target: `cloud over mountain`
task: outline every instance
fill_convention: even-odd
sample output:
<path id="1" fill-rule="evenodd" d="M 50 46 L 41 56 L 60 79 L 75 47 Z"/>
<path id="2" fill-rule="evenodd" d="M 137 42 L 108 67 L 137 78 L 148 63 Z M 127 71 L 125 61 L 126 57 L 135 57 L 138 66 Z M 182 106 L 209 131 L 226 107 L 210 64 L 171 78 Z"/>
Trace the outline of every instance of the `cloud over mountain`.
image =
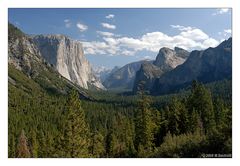
<path id="1" fill-rule="evenodd" d="M 146 50 L 144 51 L 158 52 L 160 48 L 165 47 L 173 48 L 176 47 L 180 47 L 190 51 L 194 49 L 204 49 L 208 47 L 214 47 L 218 45 L 219 41 L 211 37 L 202 30 L 198 28 L 194 27 L 177 25 L 171 25 L 172 28 L 177 30 L 178 34 L 174 35 L 169 35 L 159 31 L 152 32 L 146 33 L 141 36 L 137 38 L 125 36 L 117 36 L 112 33 L 108 32 L 96 31 L 102 36 L 101 41 L 88 41 L 83 42 L 84 49 L 86 54 L 93 54 L 91 55 L 100 54 L 104 54 L 113 56 L 114 55 L 134 55 L 136 52 Z"/>

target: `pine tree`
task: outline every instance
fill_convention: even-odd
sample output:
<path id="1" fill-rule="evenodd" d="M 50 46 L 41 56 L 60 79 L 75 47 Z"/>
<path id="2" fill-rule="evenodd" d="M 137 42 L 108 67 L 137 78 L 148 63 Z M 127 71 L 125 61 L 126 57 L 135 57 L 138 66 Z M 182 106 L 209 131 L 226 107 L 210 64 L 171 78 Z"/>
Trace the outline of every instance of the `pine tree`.
<path id="1" fill-rule="evenodd" d="M 151 118 L 150 102 L 151 102 L 150 98 L 145 95 L 143 90 L 143 86 L 141 89 L 141 84 L 138 86 L 140 87 L 139 91 L 140 99 L 138 103 L 138 109 L 136 117 L 136 121 L 135 132 L 136 133 L 135 144 L 136 148 L 138 151 L 141 150 L 141 153 L 140 157 L 142 157 L 143 153 L 142 151 L 147 152 L 148 152 L 152 151 L 153 147 L 153 138 L 154 140 L 153 134 L 153 122 Z"/>
<path id="2" fill-rule="evenodd" d="M 38 144 L 36 132 L 33 130 L 31 130 L 30 134 L 31 136 L 30 140 L 31 146 L 31 151 L 32 157 L 37 158 L 38 157 L 38 153 L 39 145 Z"/>
<path id="3" fill-rule="evenodd" d="M 21 132 L 21 135 L 20 135 L 18 144 L 17 149 L 17 157 L 20 158 L 30 158 L 30 150 L 29 152 L 27 137 L 26 138 L 25 133 L 23 129 Z"/>
<path id="4" fill-rule="evenodd" d="M 105 151 L 104 142 L 104 138 L 102 134 L 98 131 L 95 130 L 92 134 L 91 141 L 91 143 L 90 150 L 93 157 L 102 157 L 104 155 Z"/>
<path id="5" fill-rule="evenodd" d="M 188 99 L 188 108 L 190 113 L 192 113 L 193 110 L 196 110 L 200 116 L 203 124 L 204 132 L 206 133 L 211 132 L 216 129 L 215 128 L 216 126 L 214 116 L 213 104 L 211 95 L 210 91 L 206 89 L 203 85 L 195 81 L 193 81 L 192 85 L 191 94 Z"/>
<path id="6" fill-rule="evenodd" d="M 116 151 L 117 145 L 117 139 L 113 131 L 113 129 L 110 129 L 108 132 L 107 136 L 106 137 L 106 152 L 108 157 L 114 157 L 117 153 L 117 149 Z"/>
<path id="7" fill-rule="evenodd" d="M 174 98 L 173 99 L 170 105 L 169 123 L 168 125 L 169 125 L 168 127 L 171 134 L 175 134 L 176 135 L 180 134 L 180 126 L 179 128 L 180 120 L 180 110 L 178 110 L 182 108 L 180 107 L 182 107 L 180 102 L 176 100 L 178 99 Z"/>
<path id="8" fill-rule="evenodd" d="M 65 126 L 64 130 L 63 139 L 64 137 L 63 144 L 63 148 L 65 152 L 65 157 L 70 157 L 74 158 L 79 157 L 88 157 L 89 153 L 88 149 L 89 147 L 89 127 L 87 123 L 85 121 L 85 116 L 84 111 L 81 107 L 81 104 L 79 98 L 78 92 L 74 91 L 72 92 L 71 92 L 70 96 L 66 104 L 65 110 L 67 115 L 66 116 Z"/>
<path id="9" fill-rule="evenodd" d="M 38 141 L 39 139 L 39 144 L 38 157 L 44 158 L 45 157 L 49 157 L 47 156 L 47 152 L 46 148 L 47 150 L 46 136 L 42 130 L 40 130 L 39 133 L 39 137 Z"/>
<path id="10" fill-rule="evenodd" d="M 203 131 L 203 125 L 200 117 L 198 113 L 194 108 L 192 112 L 193 113 L 191 113 L 189 122 L 190 130 L 192 133 L 197 132 L 195 131 L 202 133 Z"/>
<path id="11" fill-rule="evenodd" d="M 9 144 L 9 148 L 8 146 L 9 150 L 9 157 L 12 158 L 16 157 L 16 142 L 14 134 L 10 135 L 12 136 L 9 135 L 9 141 L 10 139 Z"/>
<path id="12" fill-rule="evenodd" d="M 214 105 L 215 107 L 215 119 L 217 126 L 217 128 L 221 130 L 221 129 L 226 127 L 227 121 L 227 109 L 225 109 L 224 103 L 222 99 L 218 98 L 217 98 Z"/>
<path id="13" fill-rule="evenodd" d="M 133 121 L 127 120 L 125 134 L 125 141 L 127 149 L 127 156 L 131 156 L 130 157 L 135 155 L 136 151 L 134 145 L 134 137 L 135 133 L 134 132 L 134 128 Z"/>

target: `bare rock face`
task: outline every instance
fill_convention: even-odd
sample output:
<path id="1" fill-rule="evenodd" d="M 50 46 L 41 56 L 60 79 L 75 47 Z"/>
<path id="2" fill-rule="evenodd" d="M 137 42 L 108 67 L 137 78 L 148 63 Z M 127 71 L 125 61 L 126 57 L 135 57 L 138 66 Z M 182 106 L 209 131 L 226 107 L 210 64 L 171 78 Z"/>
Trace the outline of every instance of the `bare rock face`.
<path id="1" fill-rule="evenodd" d="M 174 50 L 173 50 L 169 48 L 164 47 L 160 49 L 159 53 L 156 58 L 156 59 L 153 64 L 159 67 L 160 69 L 164 71 L 168 71 L 173 69 L 177 67 L 179 65 L 183 63 L 187 58 L 189 54 L 190 53 L 185 50 L 177 47 L 175 47 Z"/>
<path id="2" fill-rule="evenodd" d="M 163 74 L 172 70 L 178 66 L 185 62 L 189 55 L 189 52 L 181 48 L 175 47 L 174 50 L 164 47 L 162 48 L 161 48 L 157 56 L 155 61 L 152 62 L 154 63 L 146 63 L 142 64 L 140 69 L 141 70 L 137 71 L 135 81 L 134 80 L 133 93 L 135 93 L 136 94 L 140 86 L 145 89 L 144 90 L 144 91 L 149 92 L 151 89 L 156 79 L 160 78 Z"/>
<path id="3" fill-rule="evenodd" d="M 69 80 L 73 82 L 86 89 L 88 89 L 93 86 L 100 89 L 105 89 L 103 85 L 102 85 L 100 81 L 94 74 L 90 64 L 86 58 L 85 58 L 82 45 L 79 41 L 73 40 L 63 35 L 38 35 L 33 37 L 33 41 L 35 42 L 39 49 L 43 58 L 55 67 L 60 74 Z"/>

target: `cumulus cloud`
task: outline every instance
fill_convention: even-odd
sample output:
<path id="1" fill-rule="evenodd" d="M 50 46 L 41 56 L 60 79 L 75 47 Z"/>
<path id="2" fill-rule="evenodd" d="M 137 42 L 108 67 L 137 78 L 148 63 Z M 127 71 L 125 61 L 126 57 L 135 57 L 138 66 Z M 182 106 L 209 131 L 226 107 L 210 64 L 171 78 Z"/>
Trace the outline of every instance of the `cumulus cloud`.
<path id="1" fill-rule="evenodd" d="M 111 24 L 105 23 L 101 23 L 102 27 L 109 29 L 116 29 L 116 26 Z"/>
<path id="2" fill-rule="evenodd" d="M 114 34 L 110 32 L 98 31 L 97 30 L 97 34 L 98 34 L 102 36 L 110 37 L 114 36 Z"/>
<path id="3" fill-rule="evenodd" d="M 77 23 L 76 25 L 80 32 L 86 31 L 88 28 L 88 26 L 81 23 Z"/>
<path id="4" fill-rule="evenodd" d="M 180 33 L 181 36 L 195 40 L 203 40 L 209 38 L 207 34 L 202 31 L 202 30 L 197 28 L 191 27 L 188 26 L 188 27 L 177 25 L 171 25 L 172 28 L 175 28 L 183 32 Z"/>
<path id="5" fill-rule="evenodd" d="M 214 15 L 219 15 L 224 14 L 229 12 L 229 8 L 220 8 L 222 9 L 217 9 L 215 13 L 211 14 Z"/>
<path id="6" fill-rule="evenodd" d="M 65 19 L 64 21 L 65 25 L 66 28 L 70 28 L 72 24 L 70 20 L 69 19 Z"/>
<path id="7" fill-rule="evenodd" d="M 218 45 L 219 41 L 209 36 L 204 32 L 200 29 L 193 27 L 188 27 L 177 25 L 171 25 L 172 28 L 176 28 L 180 32 L 176 35 L 171 36 L 159 31 L 147 33 L 137 38 L 129 37 L 125 36 L 121 37 L 120 36 L 116 36 L 110 33 L 104 33 L 100 31 L 97 33 L 101 33 L 102 37 L 102 41 L 98 41 L 86 42 L 83 43 L 84 49 L 86 54 L 97 54 L 116 55 L 120 55 L 133 56 L 136 52 L 146 50 L 144 51 L 149 51 L 157 53 L 161 47 L 166 47 L 170 48 L 179 47 L 190 51 L 196 49 L 205 49 L 209 47 L 214 47 Z"/>
<path id="8" fill-rule="evenodd" d="M 210 47 L 214 47 L 218 45 L 220 43 L 218 41 L 212 38 L 207 38 L 209 39 L 204 40 L 202 44 L 202 47 L 205 48 Z"/>
<path id="9" fill-rule="evenodd" d="M 115 15 L 114 14 L 110 14 L 105 17 L 107 19 L 111 19 L 115 17 Z"/>

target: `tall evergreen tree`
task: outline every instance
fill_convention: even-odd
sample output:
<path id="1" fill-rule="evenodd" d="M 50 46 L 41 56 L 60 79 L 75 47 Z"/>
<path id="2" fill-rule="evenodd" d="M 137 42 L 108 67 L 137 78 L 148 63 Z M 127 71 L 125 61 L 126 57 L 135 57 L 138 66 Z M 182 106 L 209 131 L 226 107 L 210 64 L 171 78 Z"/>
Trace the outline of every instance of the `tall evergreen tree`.
<path id="1" fill-rule="evenodd" d="M 37 158 L 38 157 L 38 153 L 39 145 L 38 144 L 36 132 L 33 130 L 31 130 L 30 135 L 31 135 L 30 139 L 31 147 L 31 151 L 32 157 Z"/>
<path id="2" fill-rule="evenodd" d="M 190 130 L 193 134 L 194 132 L 199 131 L 201 134 L 203 131 L 203 125 L 200 117 L 198 113 L 194 108 L 192 112 L 193 113 L 191 113 L 189 122 Z"/>
<path id="3" fill-rule="evenodd" d="M 79 99 L 79 96 L 77 91 L 72 91 L 69 98 L 67 101 L 65 108 L 66 114 L 66 118 L 63 136 L 63 145 L 65 153 L 65 157 L 69 157 L 73 158 L 80 157 L 88 157 L 89 155 L 89 150 L 88 152 L 89 146 L 89 129 L 88 125 L 85 121 L 85 115 L 83 110 L 81 107 L 81 103 Z"/>
<path id="4" fill-rule="evenodd" d="M 106 139 L 106 149 L 107 157 L 113 157 L 115 156 L 117 152 L 115 151 L 117 151 L 116 147 L 117 149 L 117 140 L 116 136 L 113 131 L 113 129 L 110 129 L 107 134 Z"/>
<path id="5" fill-rule="evenodd" d="M 103 135 L 98 131 L 95 130 L 91 135 L 91 140 L 90 151 L 93 157 L 101 157 L 105 154 L 104 139 Z"/>
<path id="6" fill-rule="evenodd" d="M 38 156 L 42 158 L 45 157 L 47 157 L 47 149 L 46 136 L 42 130 L 40 130 L 39 133 L 39 140 L 38 138 L 39 142 L 39 145 Z"/>
<path id="7" fill-rule="evenodd" d="M 169 122 L 168 127 L 171 134 L 175 134 L 176 135 L 180 134 L 180 126 L 179 128 L 180 120 L 180 109 L 183 109 L 180 107 L 182 107 L 181 103 L 179 101 L 178 102 L 176 98 L 174 98 L 171 103 L 170 106 Z"/>
<path id="8" fill-rule="evenodd" d="M 24 130 L 22 130 L 20 135 L 18 144 L 17 149 L 17 157 L 20 158 L 27 158 L 31 157 L 28 145 L 28 141 L 26 135 L 25 137 L 25 133 Z"/>
<path id="9" fill-rule="evenodd" d="M 139 151 L 141 151 L 141 153 L 140 157 L 142 156 L 144 152 L 148 152 L 152 151 L 153 145 L 153 138 L 154 140 L 153 133 L 153 122 L 151 118 L 151 112 L 150 103 L 151 101 L 149 97 L 145 95 L 144 90 L 143 88 L 144 84 L 140 84 L 139 87 L 139 94 L 140 98 L 138 104 L 138 109 L 136 117 L 136 122 L 135 131 L 136 135 L 135 142 L 136 149 Z"/>
<path id="10" fill-rule="evenodd" d="M 214 116 L 214 112 L 212 99 L 210 91 L 204 87 L 205 86 L 201 84 L 196 81 L 193 81 L 192 85 L 191 94 L 188 99 L 188 106 L 190 114 L 193 110 L 196 110 L 200 116 L 203 124 L 203 127 L 205 131 L 205 133 L 210 132 L 212 132 L 215 128 L 216 126 Z"/>

